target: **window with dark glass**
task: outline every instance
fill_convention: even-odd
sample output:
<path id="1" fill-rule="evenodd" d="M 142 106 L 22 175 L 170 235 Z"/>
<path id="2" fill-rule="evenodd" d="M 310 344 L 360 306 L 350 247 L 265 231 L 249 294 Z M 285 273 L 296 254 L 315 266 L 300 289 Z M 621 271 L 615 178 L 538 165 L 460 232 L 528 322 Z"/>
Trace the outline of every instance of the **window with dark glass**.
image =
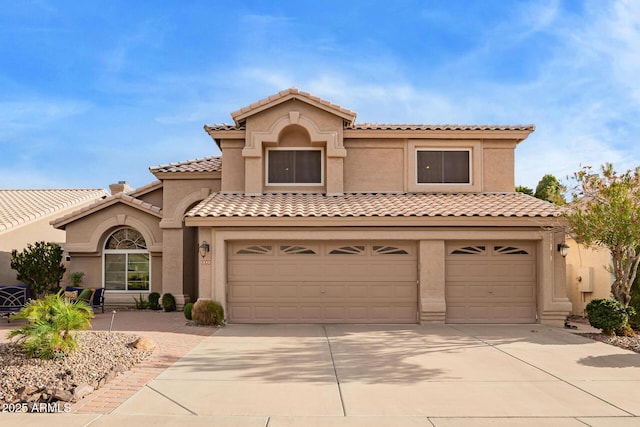
<path id="1" fill-rule="evenodd" d="M 268 150 L 268 184 L 322 184 L 322 150 Z"/>
<path id="2" fill-rule="evenodd" d="M 417 182 L 420 184 L 438 184 L 442 183 L 453 184 L 470 184 L 470 151 L 465 150 L 453 151 L 419 150 L 417 153 Z"/>

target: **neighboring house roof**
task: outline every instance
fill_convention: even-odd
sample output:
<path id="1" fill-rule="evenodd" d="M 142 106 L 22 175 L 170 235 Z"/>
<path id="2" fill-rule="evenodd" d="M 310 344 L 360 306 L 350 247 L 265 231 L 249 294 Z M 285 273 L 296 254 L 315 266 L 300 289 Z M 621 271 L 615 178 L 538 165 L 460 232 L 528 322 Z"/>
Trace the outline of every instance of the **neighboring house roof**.
<path id="1" fill-rule="evenodd" d="M 55 213 L 90 201 L 107 197 L 109 193 L 102 189 L 19 189 L 15 190 L 0 190 L 0 232 L 6 231 L 16 227 Z"/>
<path id="2" fill-rule="evenodd" d="M 351 123 L 355 120 L 356 113 L 313 95 L 307 92 L 303 92 L 296 88 L 290 88 L 274 95 L 267 97 L 237 111 L 230 113 L 236 125 L 241 125 L 246 118 L 257 113 L 282 103 L 291 99 L 296 99 L 302 101 L 339 116 Z"/>
<path id="3" fill-rule="evenodd" d="M 320 194 L 286 193 L 253 195 L 214 193 L 187 213 L 186 217 L 537 217 L 552 218 L 561 216 L 561 210 L 552 204 L 521 193 L 416 194 L 410 193 L 399 194 L 359 193 L 331 196 Z"/>
<path id="4" fill-rule="evenodd" d="M 204 172 L 208 173 L 213 172 L 218 172 L 222 170 L 222 156 L 212 156 L 209 157 L 173 163 L 149 168 L 152 174 L 163 173 L 173 173 L 196 172 Z"/>
<path id="5" fill-rule="evenodd" d="M 56 228 L 64 228 L 64 226 L 72 222 L 117 203 L 123 203 L 127 205 L 160 218 L 162 218 L 162 209 L 159 207 L 143 201 L 124 193 L 118 193 L 104 199 L 55 220 L 50 223 Z"/>

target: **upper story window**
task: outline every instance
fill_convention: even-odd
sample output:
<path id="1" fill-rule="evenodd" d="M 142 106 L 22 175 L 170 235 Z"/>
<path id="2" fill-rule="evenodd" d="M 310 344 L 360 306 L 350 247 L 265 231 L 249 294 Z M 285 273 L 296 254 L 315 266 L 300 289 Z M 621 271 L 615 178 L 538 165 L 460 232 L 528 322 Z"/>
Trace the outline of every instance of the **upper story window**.
<path id="1" fill-rule="evenodd" d="M 268 148 L 266 154 L 266 181 L 267 185 L 323 185 L 323 150 L 320 148 L 299 148 L 295 149 L 287 148 Z"/>
<path id="2" fill-rule="evenodd" d="M 417 184 L 471 184 L 471 151 L 466 149 L 458 150 L 442 150 L 418 149 L 416 154 L 417 180 Z"/>

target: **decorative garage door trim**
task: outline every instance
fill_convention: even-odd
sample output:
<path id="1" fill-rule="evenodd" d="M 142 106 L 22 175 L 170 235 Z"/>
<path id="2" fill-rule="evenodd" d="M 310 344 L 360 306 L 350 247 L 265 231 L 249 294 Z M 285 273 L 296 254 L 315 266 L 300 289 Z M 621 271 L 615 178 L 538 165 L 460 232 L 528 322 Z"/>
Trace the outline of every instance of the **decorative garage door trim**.
<path id="1" fill-rule="evenodd" d="M 259 242 L 228 242 L 228 310 L 230 322 L 241 323 L 416 323 L 418 309 L 417 254 L 416 245 L 398 242 L 320 242 L 263 241 Z"/>
<path id="2" fill-rule="evenodd" d="M 536 259 L 534 242 L 492 242 L 477 242 L 451 243 L 447 245 L 445 298 L 447 306 L 446 319 L 447 323 L 536 323 Z"/>

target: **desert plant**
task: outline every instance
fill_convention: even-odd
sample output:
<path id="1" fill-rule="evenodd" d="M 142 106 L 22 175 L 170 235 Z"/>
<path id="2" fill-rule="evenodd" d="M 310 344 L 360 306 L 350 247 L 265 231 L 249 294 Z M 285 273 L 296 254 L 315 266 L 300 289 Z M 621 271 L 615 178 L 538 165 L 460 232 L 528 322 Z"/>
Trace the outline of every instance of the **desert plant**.
<path id="1" fill-rule="evenodd" d="M 149 303 L 143 294 L 139 294 L 139 298 L 133 297 L 134 301 L 134 308 L 136 309 L 143 310 L 148 308 L 149 307 Z"/>
<path id="2" fill-rule="evenodd" d="M 159 303 L 160 299 L 160 294 L 157 292 L 151 292 L 148 296 L 148 298 L 149 308 L 153 310 L 159 310 L 162 308 Z"/>
<path id="3" fill-rule="evenodd" d="M 71 286 L 76 287 L 80 287 L 82 283 L 85 273 L 83 272 L 74 272 L 70 274 L 70 282 Z"/>
<path id="4" fill-rule="evenodd" d="M 28 324 L 19 329 L 10 331 L 9 338 L 19 337 L 17 342 L 26 352 L 31 357 L 37 357 L 43 359 L 49 359 L 68 354 L 78 347 L 76 336 L 70 331 L 88 328 L 91 324 L 90 320 L 93 316 L 93 311 L 90 306 L 83 301 L 70 302 L 62 296 L 62 291 L 55 294 L 50 294 L 41 299 L 29 301 L 21 311 L 13 317 L 27 320 Z"/>
<path id="5" fill-rule="evenodd" d="M 163 310 L 167 312 L 175 311 L 176 309 L 176 301 L 174 296 L 170 293 L 166 293 L 162 295 L 162 300 L 161 298 Z"/>
<path id="6" fill-rule="evenodd" d="M 37 242 L 34 244 L 28 244 L 26 249 L 21 252 L 12 250 L 10 266 L 17 272 L 17 279 L 22 282 L 29 285 L 33 295 L 38 298 L 48 293 L 55 292 L 59 289 L 59 284 L 66 269 L 62 264 L 62 260 L 63 250 L 59 245 L 54 243 Z"/>
<path id="7" fill-rule="evenodd" d="M 195 323 L 199 325 L 219 325 L 223 323 L 224 319 L 224 309 L 218 302 L 210 300 L 198 300 L 194 305 L 192 311 L 192 318 Z"/>
<path id="8" fill-rule="evenodd" d="M 625 331 L 628 324 L 629 315 L 634 312 L 633 308 L 626 307 L 617 300 L 609 299 L 594 299 L 587 304 L 586 309 L 587 318 L 591 326 L 602 330 L 604 334 L 613 335 L 618 331 Z"/>
<path id="9" fill-rule="evenodd" d="M 194 304 L 192 303 L 188 303 L 184 305 L 183 311 L 184 315 L 187 320 L 192 320 L 192 312 Z"/>

